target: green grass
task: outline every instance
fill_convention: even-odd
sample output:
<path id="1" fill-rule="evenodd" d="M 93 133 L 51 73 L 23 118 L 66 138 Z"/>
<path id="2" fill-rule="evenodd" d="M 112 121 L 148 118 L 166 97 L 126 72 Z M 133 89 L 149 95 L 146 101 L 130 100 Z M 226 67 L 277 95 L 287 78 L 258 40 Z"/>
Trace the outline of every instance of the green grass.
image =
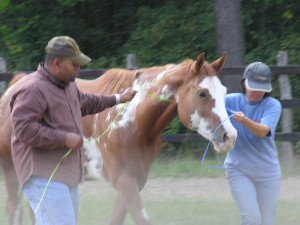
<path id="1" fill-rule="evenodd" d="M 166 196 L 160 196 L 153 198 L 146 196 L 142 193 L 143 201 L 148 214 L 153 224 L 158 225 L 235 225 L 239 224 L 239 215 L 233 200 L 225 200 L 214 198 L 210 199 L 188 198 L 184 198 L 181 196 L 176 196 L 176 192 L 171 198 Z M 225 177 L 224 170 L 220 169 L 212 169 L 207 166 L 220 164 L 216 158 L 210 157 L 212 159 L 205 159 L 203 166 L 201 163 L 201 158 L 196 158 L 188 155 L 183 157 L 167 158 L 163 156 L 159 157 L 154 163 L 149 174 L 149 178 L 168 177 L 178 177 L 182 178 L 197 177 L 211 177 L 209 178 Z M 95 225 L 108 224 L 112 211 L 115 193 L 112 189 L 98 191 L 96 196 L 92 194 L 93 188 L 87 193 L 81 193 L 81 199 L 79 219 L 78 225 Z M 299 214 L 300 210 L 300 201 L 290 200 L 280 200 L 277 212 L 276 225 L 292 225 L 299 224 L 300 218 Z M 7 225 L 7 217 L 5 213 L 5 205 L 6 199 L 4 187 L 1 187 L 2 193 L 0 193 L 0 225 Z M 299 177 L 299 167 L 292 170 L 283 168 L 283 177 L 295 176 Z M 29 221 L 25 202 L 24 201 L 25 211 L 25 225 L 30 224 Z M 125 225 L 135 225 L 129 215 L 126 219 Z"/>
<path id="2" fill-rule="evenodd" d="M 212 169 L 208 167 L 213 166 L 217 166 L 221 163 L 216 159 L 205 159 L 203 166 L 201 159 L 197 158 L 188 155 L 183 157 L 177 158 L 172 158 L 160 157 L 156 159 L 151 168 L 149 175 L 150 178 L 159 177 L 215 177 L 224 176 L 224 169 Z"/>
<path id="3" fill-rule="evenodd" d="M 197 201 L 184 199 L 175 197 L 172 200 L 164 198 L 157 200 L 153 200 L 149 199 L 144 201 L 145 207 L 152 223 L 158 225 L 229 225 L 238 224 L 238 216 L 233 203 L 217 201 Z M 91 225 L 108 224 L 111 213 L 112 207 L 111 203 L 106 206 L 108 199 L 102 199 L 97 201 L 91 199 L 89 205 L 81 204 L 81 212 L 79 220 L 79 224 L 84 225 L 86 224 Z M 134 225 L 134 223 L 129 215 L 127 216 L 125 225 Z M 89 212 L 86 211 L 87 208 L 94 209 Z M 85 209 L 83 213 L 83 209 Z"/>

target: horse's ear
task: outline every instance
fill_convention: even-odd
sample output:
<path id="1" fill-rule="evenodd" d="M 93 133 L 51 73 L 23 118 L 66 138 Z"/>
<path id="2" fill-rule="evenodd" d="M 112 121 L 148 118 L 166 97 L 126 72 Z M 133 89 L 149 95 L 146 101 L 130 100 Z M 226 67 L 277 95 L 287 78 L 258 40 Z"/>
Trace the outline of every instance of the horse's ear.
<path id="1" fill-rule="evenodd" d="M 221 57 L 216 60 L 215 61 L 211 63 L 211 65 L 215 70 L 217 73 L 223 68 L 226 57 L 226 53 L 224 52 L 221 56 Z"/>
<path id="2" fill-rule="evenodd" d="M 205 54 L 204 52 L 200 54 L 199 55 L 197 58 L 197 60 L 195 66 L 195 71 L 193 72 L 197 73 L 199 72 L 204 63 L 205 59 Z"/>

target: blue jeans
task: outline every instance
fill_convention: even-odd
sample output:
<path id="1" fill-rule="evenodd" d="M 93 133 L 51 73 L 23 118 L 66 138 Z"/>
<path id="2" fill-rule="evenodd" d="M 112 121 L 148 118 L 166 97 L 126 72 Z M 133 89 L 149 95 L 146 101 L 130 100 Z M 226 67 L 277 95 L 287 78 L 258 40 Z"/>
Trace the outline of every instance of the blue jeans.
<path id="1" fill-rule="evenodd" d="M 39 203 L 46 186 L 48 180 L 43 178 L 37 177 L 31 177 L 26 183 L 23 188 L 23 192 L 29 203 L 32 209 L 35 213 L 35 225 L 76 225 L 77 217 L 78 213 L 79 199 L 79 194 L 78 185 L 74 186 L 70 186 L 60 182 L 52 181 L 48 185 L 43 199 L 42 200 L 40 206 Z"/>
<path id="2" fill-rule="evenodd" d="M 272 225 L 274 224 L 277 205 L 279 197 L 280 187 L 280 179 L 271 180 L 265 181 L 256 181 L 252 179 L 245 175 L 239 174 L 241 175 L 229 176 L 228 178 L 228 182 L 234 199 L 238 207 L 240 213 L 241 219 L 241 225 Z"/>

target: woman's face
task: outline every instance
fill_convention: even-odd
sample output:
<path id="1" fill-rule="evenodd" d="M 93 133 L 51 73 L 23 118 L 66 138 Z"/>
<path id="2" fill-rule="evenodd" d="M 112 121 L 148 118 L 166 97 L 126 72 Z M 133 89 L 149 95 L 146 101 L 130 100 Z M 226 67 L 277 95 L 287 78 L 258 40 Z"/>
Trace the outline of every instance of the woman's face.
<path id="1" fill-rule="evenodd" d="M 248 89 L 245 83 L 245 81 L 243 81 L 243 84 L 245 91 L 247 97 L 250 102 L 258 102 L 262 100 L 266 92 L 260 91 L 252 91 Z"/>
<path id="2" fill-rule="evenodd" d="M 246 88 L 245 87 L 247 97 L 250 102 L 257 102 L 262 100 L 265 93 L 266 92 L 258 91 L 251 91 Z"/>

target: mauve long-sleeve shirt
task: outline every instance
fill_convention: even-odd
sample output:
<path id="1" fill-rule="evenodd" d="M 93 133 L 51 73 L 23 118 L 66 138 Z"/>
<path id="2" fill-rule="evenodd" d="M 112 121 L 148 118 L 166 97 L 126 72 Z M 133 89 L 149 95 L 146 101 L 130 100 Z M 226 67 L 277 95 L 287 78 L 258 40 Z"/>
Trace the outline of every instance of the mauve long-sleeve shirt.
<path id="1" fill-rule="evenodd" d="M 10 104 L 12 112 L 12 121 L 13 125 L 12 140 L 12 157 L 19 182 L 22 187 L 31 176 L 38 176 L 49 179 L 55 168 L 63 156 L 69 149 L 63 145 L 67 132 L 73 132 L 83 136 L 83 131 L 81 123 L 81 117 L 85 115 L 97 113 L 116 104 L 116 99 L 114 95 L 96 95 L 84 93 L 79 91 L 75 82 L 70 82 L 67 86 L 62 86 L 46 71 L 41 64 L 36 71 L 22 79 L 13 86 L 12 92 L 12 96 Z M 71 185 L 75 185 L 81 182 L 83 175 L 83 160 L 82 149 L 73 150 L 61 163 L 51 180 L 59 181 Z"/>

